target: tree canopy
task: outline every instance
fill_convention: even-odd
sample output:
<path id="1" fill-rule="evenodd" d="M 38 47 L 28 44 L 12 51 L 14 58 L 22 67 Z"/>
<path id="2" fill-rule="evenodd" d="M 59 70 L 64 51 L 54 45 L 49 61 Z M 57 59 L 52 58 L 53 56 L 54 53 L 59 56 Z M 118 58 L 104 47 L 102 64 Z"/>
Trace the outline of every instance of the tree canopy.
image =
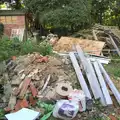
<path id="1" fill-rule="evenodd" d="M 70 29 L 74 29 L 74 27 L 79 26 L 86 25 L 84 24 L 89 24 L 90 22 L 91 3 L 91 1 L 89 0 L 24 0 L 24 3 L 27 10 L 33 13 L 36 18 L 36 16 L 38 17 L 39 15 L 39 22 L 45 27 L 51 27 L 55 28 L 60 27 L 64 27 Z"/>
<path id="2" fill-rule="evenodd" d="M 1 4 L 6 3 L 4 2 L 9 3 L 9 7 L 11 7 L 13 9 L 22 9 L 23 7 L 23 3 L 22 5 L 23 1 L 24 0 L 1 0 L 0 3 Z"/>

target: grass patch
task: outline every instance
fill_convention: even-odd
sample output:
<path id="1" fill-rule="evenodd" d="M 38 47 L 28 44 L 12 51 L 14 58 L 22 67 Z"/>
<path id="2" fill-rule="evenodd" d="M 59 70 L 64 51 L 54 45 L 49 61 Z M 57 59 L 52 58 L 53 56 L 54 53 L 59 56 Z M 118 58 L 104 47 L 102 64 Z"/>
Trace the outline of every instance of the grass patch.
<path id="1" fill-rule="evenodd" d="M 104 65 L 105 68 L 109 75 L 113 76 L 115 78 L 120 78 L 120 57 L 114 57 L 111 59 L 111 63 L 107 64 L 109 65 Z"/>

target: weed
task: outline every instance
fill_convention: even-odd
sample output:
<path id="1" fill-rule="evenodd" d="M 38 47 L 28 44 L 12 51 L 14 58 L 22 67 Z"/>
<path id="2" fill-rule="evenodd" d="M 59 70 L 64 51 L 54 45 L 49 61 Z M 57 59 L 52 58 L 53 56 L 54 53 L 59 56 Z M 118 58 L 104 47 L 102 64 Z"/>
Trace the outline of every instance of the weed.
<path id="1" fill-rule="evenodd" d="M 52 47 L 48 42 L 44 41 L 39 44 L 37 44 L 33 43 L 29 40 L 22 42 L 21 42 L 16 38 L 12 39 L 14 40 L 9 40 L 7 37 L 3 37 L 2 41 L 1 39 L 0 42 L 0 61 L 5 60 L 11 57 L 12 56 L 17 56 L 26 54 L 35 52 L 39 52 L 41 54 L 45 56 L 46 55 L 48 55 L 52 53 Z"/>
<path id="2" fill-rule="evenodd" d="M 119 68 L 120 64 L 120 57 L 114 57 L 113 59 L 112 57 L 111 63 L 105 66 L 105 68 L 109 74 L 115 78 L 115 79 L 120 77 L 120 66 Z"/>
<path id="3" fill-rule="evenodd" d="M 52 53 L 52 46 L 46 41 L 44 41 L 39 44 L 39 49 L 40 51 L 39 52 L 43 55 L 48 55 Z"/>

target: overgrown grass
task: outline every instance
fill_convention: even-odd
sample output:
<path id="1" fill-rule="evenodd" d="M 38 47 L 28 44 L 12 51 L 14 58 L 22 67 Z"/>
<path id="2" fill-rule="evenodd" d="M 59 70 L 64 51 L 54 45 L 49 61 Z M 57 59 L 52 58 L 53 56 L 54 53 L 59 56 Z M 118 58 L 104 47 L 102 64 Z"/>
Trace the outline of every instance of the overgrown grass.
<path id="1" fill-rule="evenodd" d="M 106 65 L 105 64 L 105 68 L 110 75 L 116 78 L 120 78 L 120 57 L 113 57 L 110 64 Z"/>
<path id="2" fill-rule="evenodd" d="M 38 52 L 43 55 L 43 56 L 48 55 L 52 53 L 52 47 L 48 42 L 44 41 L 38 44 L 33 43 L 29 40 L 22 42 L 21 42 L 16 38 L 12 40 L 6 39 L 8 38 L 2 38 L 4 39 L 0 40 L 0 61 L 6 60 L 7 59 L 11 57 L 12 56 L 17 56 L 26 54 L 36 52 Z"/>

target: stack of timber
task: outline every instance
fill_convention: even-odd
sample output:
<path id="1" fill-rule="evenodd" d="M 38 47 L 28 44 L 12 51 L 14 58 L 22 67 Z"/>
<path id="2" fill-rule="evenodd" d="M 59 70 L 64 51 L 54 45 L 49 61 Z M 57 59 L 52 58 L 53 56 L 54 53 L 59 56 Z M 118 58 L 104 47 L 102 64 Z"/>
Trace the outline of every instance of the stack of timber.
<path id="1" fill-rule="evenodd" d="M 69 55 L 72 63 L 77 76 L 81 87 L 87 97 L 91 99 L 93 98 L 96 99 L 100 99 L 101 104 L 104 106 L 108 106 L 113 104 L 113 102 L 109 93 L 108 87 L 108 85 L 114 95 L 118 103 L 120 104 L 120 94 L 119 92 L 113 83 L 103 66 L 99 60 L 97 59 L 93 61 L 93 60 L 87 58 L 79 45 L 75 45 L 76 51 L 78 53 L 70 52 Z M 87 77 L 87 81 L 85 80 L 85 76 Z M 88 80 L 89 86 L 87 83 Z M 76 55 L 77 53 L 77 57 Z"/>
<path id="2" fill-rule="evenodd" d="M 96 25 L 93 27 L 93 36 L 96 41 L 98 40 L 99 41 L 101 37 L 105 39 L 103 40 L 106 41 L 106 45 L 111 49 L 114 49 L 115 53 L 116 51 L 117 53 L 120 57 L 120 31 L 117 27 L 111 26 L 112 27 L 108 26 Z"/>

